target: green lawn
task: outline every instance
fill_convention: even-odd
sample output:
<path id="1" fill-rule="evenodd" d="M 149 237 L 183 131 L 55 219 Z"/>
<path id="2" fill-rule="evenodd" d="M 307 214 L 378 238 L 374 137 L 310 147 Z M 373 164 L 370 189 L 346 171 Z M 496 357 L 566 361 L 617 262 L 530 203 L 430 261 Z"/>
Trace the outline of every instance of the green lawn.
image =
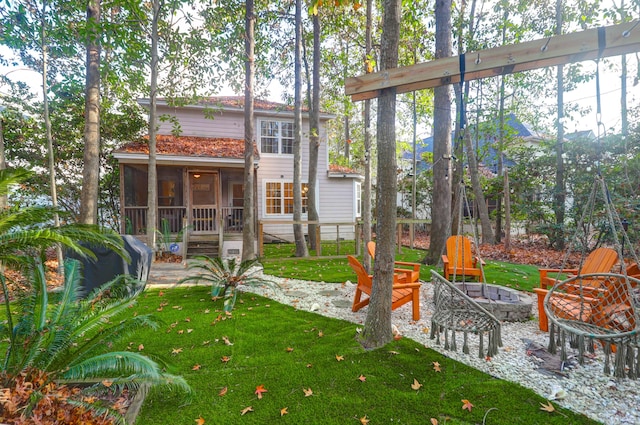
<path id="1" fill-rule="evenodd" d="M 320 258 L 308 259 L 291 257 L 294 250 L 294 244 L 270 244 L 265 246 L 265 256 L 262 261 L 266 274 L 311 281 L 342 282 L 355 280 L 355 274 L 346 261 L 346 254 L 333 258 Z M 523 265 L 492 261 L 486 261 L 485 270 L 485 276 L 488 283 L 494 283 L 511 287 L 515 289 L 532 292 L 533 287 L 539 286 L 538 266 Z M 425 250 L 403 248 L 401 253 L 396 255 L 397 261 L 419 262 L 423 260 L 426 254 Z M 442 274 L 442 269 L 423 265 L 420 274 L 422 280 L 430 280 L 430 270 L 434 269 Z M 354 253 L 353 242 L 351 242 L 351 251 L 345 251 L 349 254 Z"/>
<path id="2" fill-rule="evenodd" d="M 407 338 L 396 341 L 378 350 L 366 351 L 355 341 L 356 325 L 306 312 L 251 294 L 241 294 L 231 317 L 222 313 L 222 300 L 212 301 L 207 287 L 178 287 L 170 290 L 147 290 L 128 314 L 154 313 L 164 323 L 157 331 L 142 330 L 122 342 L 124 348 L 160 356 L 166 360 L 170 372 L 184 376 L 195 392 L 191 404 L 182 404 L 180 397 L 165 390 L 152 391 L 141 411 L 137 424 L 194 424 L 200 417 L 208 424 L 360 424 L 365 416 L 371 423 L 429 424 L 432 417 L 440 424 L 482 424 L 486 414 L 486 424 L 590 424 L 598 423 L 563 409 L 549 414 L 539 408 L 545 399 L 518 385 L 497 379 L 450 359 Z M 255 393 L 259 385 L 267 390 L 260 399 Z M 463 399 L 474 405 L 470 411 L 463 409 Z M 240 413 L 250 407 L 251 411 Z"/>

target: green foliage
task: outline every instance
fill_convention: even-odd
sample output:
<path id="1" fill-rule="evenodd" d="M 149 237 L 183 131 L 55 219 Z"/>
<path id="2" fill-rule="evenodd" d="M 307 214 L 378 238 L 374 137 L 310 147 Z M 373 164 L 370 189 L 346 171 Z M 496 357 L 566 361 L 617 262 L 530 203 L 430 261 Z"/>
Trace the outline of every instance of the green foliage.
<path id="1" fill-rule="evenodd" d="M 243 261 L 238 261 L 234 256 L 226 259 L 216 257 L 198 256 L 187 266 L 191 270 L 199 270 L 200 274 L 193 276 L 189 276 L 180 280 L 178 284 L 189 282 L 198 283 L 202 282 L 211 285 L 211 293 L 213 297 L 224 297 L 224 311 L 231 312 L 235 304 L 238 286 L 243 285 L 267 285 L 274 286 L 276 284 L 258 275 L 261 270 L 257 259 L 251 259 Z"/>
<path id="2" fill-rule="evenodd" d="M 62 212 L 46 206 L 17 207 L 13 206 L 0 211 L 0 261 L 6 265 L 19 268 L 33 256 L 43 257 L 47 248 L 59 244 L 82 255 L 95 256 L 87 246 L 94 245 L 102 245 L 118 253 L 128 259 L 128 255 L 124 249 L 122 240 L 118 234 L 108 229 L 100 228 L 96 226 L 70 223 L 57 227 L 52 226 L 55 213 L 62 214 Z M 0 195 L 5 194 L 13 187 L 29 177 L 31 173 L 22 169 L 0 170 Z"/>

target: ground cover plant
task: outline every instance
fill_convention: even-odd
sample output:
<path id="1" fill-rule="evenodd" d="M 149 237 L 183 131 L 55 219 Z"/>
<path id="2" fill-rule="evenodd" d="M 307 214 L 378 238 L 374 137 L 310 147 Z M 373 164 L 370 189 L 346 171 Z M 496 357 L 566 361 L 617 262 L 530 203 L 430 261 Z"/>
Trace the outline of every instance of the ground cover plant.
<path id="1" fill-rule="evenodd" d="M 172 395 L 160 390 L 151 391 L 140 413 L 137 424 L 241 424 L 287 423 L 296 424 L 400 423 L 411 424 L 478 424 L 483 422 L 495 424 L 594 424 L 589 418 L 558 408 L 533 392 L 518 385 L 497 379 L 450 359 L 407 338 L 397 340 L 378 350 L 366 351 L 355 340 L 357 325 L 299 310 L 250 293 L 241 293 L 232 314 L 224 313 L 222 300 L 211 301 L 210 287 L 199 286 L 145 291 L 136 307 L 125 313 L 129 315 L 153 314 L 166 324 L 157 331 L 142 329 L 129 337 L 121 348 L 134 351 L 159 353 L 169 359 L 171 373 L 183 376 L 194 391 L 193 402 L 177 407 Z"/>

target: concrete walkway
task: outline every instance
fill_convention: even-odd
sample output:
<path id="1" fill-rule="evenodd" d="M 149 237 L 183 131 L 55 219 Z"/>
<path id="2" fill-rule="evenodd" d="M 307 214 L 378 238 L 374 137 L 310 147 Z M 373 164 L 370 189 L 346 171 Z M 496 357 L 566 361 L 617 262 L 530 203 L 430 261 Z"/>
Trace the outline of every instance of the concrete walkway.
<path id="1" fill-rule="evenodd" d="M 178 263 L 154 262 L 151 267 L 147 284 L 155 286 L 171 286 L 176 284 L 181 279 L 188 276 L 190 272 L 182 262 Z"/>

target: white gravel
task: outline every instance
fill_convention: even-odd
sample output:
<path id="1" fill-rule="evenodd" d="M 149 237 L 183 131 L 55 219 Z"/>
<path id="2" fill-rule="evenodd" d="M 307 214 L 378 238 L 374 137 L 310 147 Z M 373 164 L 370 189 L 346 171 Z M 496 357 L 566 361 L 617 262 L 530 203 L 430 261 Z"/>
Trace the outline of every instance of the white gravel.
<path id="1" fill-rule="evenodd" d="M 548 334 L 538 330 L 537 307 L 534 301 L 532 314 L 535 320 L 515 323 L 504 322 L 502 328 L 503 345 L 498 354 L 489 360 L 478 358 L 477 339 L 469 337 L 470 355 L 446 350 L 429 338 L 430 319 L 433 308 L 432 297 L 433 285 L 426 281 L 421 288 L 421 319 L 416 322 L 411 319 L 411 306 L 408 304 L 392 312 L 392 323 L 403 336 L 410 338 L 449 357 L 499 378 L 520 384 L 561 406 L 586 415 L 605 424 L 640 424 L 640 380 L 620 379 L 604 375 L 603 368 L 603 353 L 598 350 L 593 358 L 587 360 L 583 366 L 574 363 L 560 374 L 546 370 L 543 356 L 537 357 L 535 352 L 543 354 L 545 350 L 534 350 L 538 348 L 547 348 Z M 350 282 L 342 283 L 311 282 L 264 275 L 266 279 L 278 283 L 279 288 L 253 287 L 244 289 L 301 309 L 311 311 L 329 317 L 338 318 L 361 324 L 365 322 L 367 307 L 355 313 L 350 310 L 356 286 Z"/>

